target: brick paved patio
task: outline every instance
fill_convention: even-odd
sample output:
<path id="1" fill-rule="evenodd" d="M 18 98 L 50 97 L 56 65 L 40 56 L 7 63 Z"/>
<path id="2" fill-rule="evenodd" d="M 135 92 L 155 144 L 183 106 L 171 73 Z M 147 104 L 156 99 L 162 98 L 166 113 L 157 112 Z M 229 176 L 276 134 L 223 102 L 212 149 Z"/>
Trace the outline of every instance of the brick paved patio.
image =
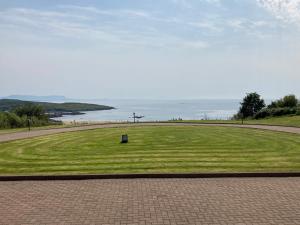
<path id="1" fill-rule="evenodd" d="M 153 224 L 243 224 L 289 224 L 293 225 L 300 224 L 300 178 L 221 178 L 217 179 L 142 179 L 66 181 L 32 181 L 10 182 L 0 182 L 0 224 L 121 224 Z"/>

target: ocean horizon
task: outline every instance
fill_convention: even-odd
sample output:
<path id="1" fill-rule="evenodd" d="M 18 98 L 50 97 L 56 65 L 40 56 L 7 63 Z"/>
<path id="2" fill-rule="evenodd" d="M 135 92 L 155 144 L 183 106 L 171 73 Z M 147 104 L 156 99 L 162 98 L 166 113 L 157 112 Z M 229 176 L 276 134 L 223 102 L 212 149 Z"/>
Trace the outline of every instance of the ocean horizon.
<path id="1" fill-rule="evenodd" d="M 69 121 L 108 121 L 113 122 L 120 121 L 132 121 L 132 116 L 134 112 L 137 116 L 142 116 L 144 117 L 138 121 L 163 121 L 176 119 L 191 120 L 199 120 L 203 119 L 218 120 L 226 120 L 231 119 L 233 115 L 238 112 L 240 100 L 238 99 L 198 99 L 176 100 L 134 99 L 102 99 L 98 100 L 76 100 L 76 102 L 91 103 L 116 107 L 112 110 L 82 112 L 86 114 L 78 115 L 68 115 L 55 118 L 56 120 Z"/>

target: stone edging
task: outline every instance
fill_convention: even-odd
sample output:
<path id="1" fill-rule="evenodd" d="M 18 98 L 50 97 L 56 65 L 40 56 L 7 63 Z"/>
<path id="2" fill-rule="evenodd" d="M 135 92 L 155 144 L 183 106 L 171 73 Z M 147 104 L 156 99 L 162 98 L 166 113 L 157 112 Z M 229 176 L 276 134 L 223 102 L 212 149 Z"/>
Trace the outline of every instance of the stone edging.
<path id="1" fill-rule="evenodd" d="M 300 172 L 280 172 L 276 173 L 196 173 L 162 174 L 96 174 L 90 175 L 86 174 L 78 175 L 35 175 L 29 176 L 31 175 L 13 176 L 0 176 L 0 181 L 40 181 L 61 180 L 80 180 L 103 179 L 142 179 L 142 178 L 146 179 L 150 179 L 179 178 L 253 178 L 266 177 L 264 178 L 271 177 L 300 177 Z"/>

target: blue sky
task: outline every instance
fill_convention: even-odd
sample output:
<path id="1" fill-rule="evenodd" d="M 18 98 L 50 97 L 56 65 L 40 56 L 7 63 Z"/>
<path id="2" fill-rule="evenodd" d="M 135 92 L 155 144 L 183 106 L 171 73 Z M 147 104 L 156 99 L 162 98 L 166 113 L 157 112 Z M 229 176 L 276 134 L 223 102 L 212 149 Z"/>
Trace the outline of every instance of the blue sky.
<path id="1" fill-rule="evenodd" d="M 276 98 L 286 94 L 293 93 L 299 96 L 300 70 L 298 64 L 300 60 L 300 0 L 163 0 L 159 1 L 149 0 L 71 0 L 25 0 L 2 0 L 0 6 L 0 96 L 16 94 L 50 95 L 57 94 L 77 98 L 160 98 L 167 99 L 182 98 L 240 98 L 247 92 L 257 91 L 267 98 Z"/>

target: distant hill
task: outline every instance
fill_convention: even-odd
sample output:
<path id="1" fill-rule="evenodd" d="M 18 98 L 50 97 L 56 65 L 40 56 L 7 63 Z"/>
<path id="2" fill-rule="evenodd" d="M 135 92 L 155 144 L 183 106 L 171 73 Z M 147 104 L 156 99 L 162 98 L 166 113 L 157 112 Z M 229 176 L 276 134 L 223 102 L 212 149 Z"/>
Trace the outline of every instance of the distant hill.
<path id="1" fill-rule="evenodd" d="M 52 103 L 46 102 L 26 101 L 14 99 L 0 99 L 0 111 L 12 111 L 18 107 L 27 104 L 35 104 L 43 106 L 48 114 L 52 117 L 56 117 L 64 115 L 75 114 L 82 114 L 82 111 L 92 111 L 105 110 L 109 110 L 114 109 L 114 107 L 102 105 L 93 104 L 81 103 L 70 102 L 64 103 Z"/>
<path id="2" fill-rule="evenodd" d="M 64 96 L 57 95 L 43 96 L 25 95 L 11 95 L 9 96 L 1 98 L 4 99 L 15 99 L 27 101 L 31 101 L 46 102 L 65 102 L 69 100 Z"/>

